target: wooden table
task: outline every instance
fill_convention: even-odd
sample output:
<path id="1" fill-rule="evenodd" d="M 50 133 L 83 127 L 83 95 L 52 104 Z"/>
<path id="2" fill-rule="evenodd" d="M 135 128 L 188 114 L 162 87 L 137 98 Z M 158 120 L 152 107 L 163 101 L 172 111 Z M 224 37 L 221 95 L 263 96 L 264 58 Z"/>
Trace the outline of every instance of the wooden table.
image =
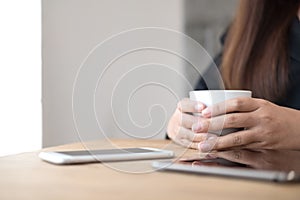
<path id="1" fill-rule="evenodd" d="M 91 199 L 137 199 L 141 200 L 150 199 L 185 199 L 189 200 L 196 199 L 226 199 L 231 200 L 236 199 L 240 200 L 245 199 L 257 200 L 262 199 L 279 200 L 300 199 L 300 184 L 283 184 L 218 177 L 169 172 L 154 172 L 143 173 L 141 172 L 153 169 L 150 166 L 151 161 L 134 161 L 122 163 L 115 163 L 111 165 L 105 165 L 98 163 L 79 165 L 57 166 L 41 161 L 38 157 L 38 152 L 19 154 L 0 158 L 0 200 L 13 199 L 44 199 L 68 199 L 73 200 L 78 199 L 82 200 Z M 144 146 L 169 149 L 174 150 L 177 154 L 183 152 L 182 148 L 167 141 L 140 141 L 128 140 L 126 141 L 114 141 L 113 144 L 120 147 L 131 147 Z M 81 143 L 74 144 L 45 149 L 46 150 L 76 150 L 85 148 Z M 109 146 L 107 142 L 100 141 L 91 143 L 90 147 L 105 148 Z M 191 154 L 198 153 L 197 151 L 189 150 L 185 154 Z M 133 172 L 136 170 L 137 173 L 121 172 L 127 170 Z"/>

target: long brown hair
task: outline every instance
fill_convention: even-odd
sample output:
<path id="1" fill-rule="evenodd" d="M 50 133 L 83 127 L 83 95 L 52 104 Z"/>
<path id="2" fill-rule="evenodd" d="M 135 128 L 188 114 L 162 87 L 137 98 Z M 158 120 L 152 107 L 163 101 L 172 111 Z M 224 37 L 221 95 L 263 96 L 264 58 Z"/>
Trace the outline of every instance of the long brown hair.
<path id="1" fill-rule="evenodd" d="M 234 20 L 230 28 L 225 44 L 222 64 L 221 67 L 222 75 L 226 89 L 247 89 L 253 91 L 253 96 L 273 101 L 279 100 L 287 92 L 288 84 L 289 63 L 288 40 L 289 29 L 293 20 L 297 15 L 299 7 L 299 0 L 241 0 Z"/>

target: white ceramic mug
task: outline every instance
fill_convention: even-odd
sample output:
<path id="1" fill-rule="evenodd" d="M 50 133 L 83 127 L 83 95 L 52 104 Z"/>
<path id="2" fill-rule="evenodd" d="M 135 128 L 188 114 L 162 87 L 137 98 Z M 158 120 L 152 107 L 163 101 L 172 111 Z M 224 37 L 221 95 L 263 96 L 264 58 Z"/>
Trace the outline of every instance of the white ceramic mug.
<path id="1" fill-rule="evenodd" d="M 227 100 L 232 99 L 243 97 L 249 97 L 253 96 L 251 91 L 243 90 L 200 90 L 198 91 L 192 91 L 189 93 L 191 101 L 198 101 L 202 103 L 207 106 L 211 106 L 215 104 L 223 102 Z M 241 130 L 240 128 L 231 128 L 227 129 L 223 129 L 218 131 L 209 131 L 209 133 L 217 134 L 217 135 L 221 136 Z M 194 115 L 202 116 L 201 115 L 201 113 L 194 113 Z"/>

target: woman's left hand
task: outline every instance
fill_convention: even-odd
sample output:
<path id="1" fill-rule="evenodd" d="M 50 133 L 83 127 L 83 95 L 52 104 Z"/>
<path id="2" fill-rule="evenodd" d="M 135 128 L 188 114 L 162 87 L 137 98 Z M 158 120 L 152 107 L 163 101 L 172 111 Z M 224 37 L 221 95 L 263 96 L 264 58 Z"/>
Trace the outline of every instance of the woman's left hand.
<path id="1" fill-rule="evenodd" d="M 215 131 L 227 128 L 245 128 L 243 130 L 220 137 L 214 137 L 199 144 L 199 149 L 204 152 L 225 149 L 234 147 L 254 149 L 300 149 L 300 111 L 279 106 L 265 100 L 252 98 L 239 98 L 226 101 L 207 108 L 202 111 L 203 118 L 192 127 L 198 127 L 192 130 L 197 133 L 206 133 L 210 131 Z"/>

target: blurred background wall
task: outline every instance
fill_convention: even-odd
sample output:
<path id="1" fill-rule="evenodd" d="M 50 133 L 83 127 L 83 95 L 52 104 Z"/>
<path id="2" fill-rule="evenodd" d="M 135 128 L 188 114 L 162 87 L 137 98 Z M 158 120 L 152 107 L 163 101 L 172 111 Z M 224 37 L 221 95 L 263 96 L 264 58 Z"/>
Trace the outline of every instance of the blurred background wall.
<path id="1" fill-rule="evenodd" d="M 197 80 L 182 59 L 167 52 L 150 49 L 146 49 L 128 54 L 112 64 L 101 79 L 95 90 L 94 100 L 95 100 L 94 110 L 101 128 L 95 126 L 95 120 L 79 115 L 82 126 L 78 133 L 73 119 L 74 115 L 72 94 L 76 76 L 81 65 L 93 48 L 111 36 L 127 30 L 143 27 L 157 27 L 185 33 L 201 44 L 212 57 L 220 50 L 219 37 L 231 21 L 236 4 L 236 0 L 101 0 L 42 0 L 42 57 L 43 69 L 42 76 L 43 82 L 42 89 L 43 117 L 43 147 L 85 140 L 100 139 L 105 137 L 116 138 L 149 138 L 153 139 L 164 138 L 167 123 L 174 110 L 178 100 L 186 96 Z M 173 47 L 184 50 L 186 54 L 194 54 L 184 47 L 184 40 L 173 41 L 166 35 L 166 43 L 169 38 Z M 149 32 L 149 40 L 159 41 L 161 37 Z M 85 112 L 85 103 L 83 100 L 81 112 Z M 125 41 L 119 45 L 130 45 L 130 41 Z M 99 73 L 106 67 L 99 64 Z"/>
<path id="2" fill-rule="evenodd" d="M 221 36 L 223 35 L 230 23 L 234 15 L 238 0 L 185 0 L 184 3 L 184 32 L 202 45 L 212 58 L 214 58 L 221 51 L 222 47 L 220 40 Z M 186 76 L 191 80 L 193 85 L 196 85 L 198 80 L 195 76 L 199 76 L 194 71 L 187 67 L 185 72 Z M 185 48 L 185 51 L 189 54 L 194 54 L 189 48 Z"/>
<path id="3" fill-rule="evenodd" d="M 221 47 L 219 39 L 222 35 L 230 23 L 234 15 L 238 0 L 185 0 L 184 3 L 184 21 L 185 33 L 187 34 L 202 44 L 211 56 L 215 56 L 219 52 Z"/>

